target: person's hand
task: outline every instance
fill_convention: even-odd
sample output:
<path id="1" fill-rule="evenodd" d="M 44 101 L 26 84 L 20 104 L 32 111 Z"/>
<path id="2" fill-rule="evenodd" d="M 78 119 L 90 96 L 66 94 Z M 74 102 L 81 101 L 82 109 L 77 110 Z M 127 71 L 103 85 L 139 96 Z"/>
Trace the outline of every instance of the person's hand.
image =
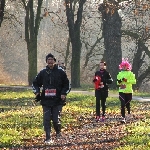
<path id="1" fill-rule="evenodd" d="M 122 84 L 120 85 L 120 89 L 125 89 L 126 87 L 126 85 Z"/>
<path id="2" fill-rule="evenodd" d="M 66 99 L 66 95 L 61 95 L 61 99 L 64 100 Z"/>
<path id="3" fill-rule="evenodd" d="M 102 81 L 100 84 L 100 88 L 104 88 L 104 85 Z"/>
<path id="4" fill-rule="evenodd" d="M 123 78 L 122 81 L 127 82 L 127 79 L 125 78 Z"/>
<path id="5" fill-rule="evenodd" d="M 94 79 L 93 82 L 96 82 L 97 80 L 98 79 Z"/>
<path id="6" fill-rule="evenodd" d="M 62 103 L 63 106 L 67 105 L 66 104 L 66 95 L 61 95 Z"/>
<path id="7" fill-rule="evenodd" d="M 123 81 L 121 80 L 117 80 L 119 84 Z"/>
<path id="8" fill-rule="evenodd" d="M 40 93 L 37 93 L 35 99 L 36 102 L 40 101 L 41 99 Z"/>

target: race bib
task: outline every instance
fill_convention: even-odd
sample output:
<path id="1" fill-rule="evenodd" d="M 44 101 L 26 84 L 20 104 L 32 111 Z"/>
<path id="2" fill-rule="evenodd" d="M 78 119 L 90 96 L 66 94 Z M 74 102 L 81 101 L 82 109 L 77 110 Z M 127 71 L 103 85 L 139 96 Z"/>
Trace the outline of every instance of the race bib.
<path id="1" fill-rule="evenodd" d="M 56 89 L 46 89 L 45 92 L 45 97 L 56 96 Z"/>

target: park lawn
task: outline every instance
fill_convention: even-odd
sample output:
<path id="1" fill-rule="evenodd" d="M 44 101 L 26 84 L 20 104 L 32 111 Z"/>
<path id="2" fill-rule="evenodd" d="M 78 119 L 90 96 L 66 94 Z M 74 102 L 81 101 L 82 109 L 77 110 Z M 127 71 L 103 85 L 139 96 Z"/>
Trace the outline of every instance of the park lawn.
<path id="1" fill-rule="evenodd" d="M 34 96 L 31 90 L 26 90 L 22 91 L 1 91 L 0 94 L 0 138 L 0 148 L 4 148 L 4 147 L 8 148 L 19 147 L 23 146 L 25 141 L 35 138 L 43 137 L 42 115 L 42 111 L 41 107 L 38 102 L 36 105 L 33 101 L 34 100 Z M 150 134 L 150 115 L 149 103 L 141 103 L 136 101 L 132 101 L 131 105 L 133 113 L 138 116 L 144 116 L 135 120 L 137 121 L 132 121 L 126 124 L 127 125 L 122 125 L 124 130 L 125 134 L 124 136 L 120 138 L 120 146 L 115 149 L 120 150 L 122 149 L 127 150 L 141 149 L 146 150 L 150 149 L 150 140 L 149 142 Z M 62 113 L 62 122 L 63 130 L 65 131 L 81 126 L 86 123 L 88 123 L 87 120 L 95 117 L 95 97 L 91 96 L 79 94 L 74 94 L 70 93 L 67 98 L 68 101 L 66 106 L 64 106 Z M 116 98 L 107 98 L 107 112 L 108 116 L 120 116 L 120 101 Z M 105 125 L 100 128 L 101 132 L 105 132 L 106 127 Z M 111 126 L 108 125 L 111 131 Z M 118 124 L 115 121 L 114 124 Z"/>
<path id="2" fill-rule="evenodd" d="M 128 134 L 129 132 L 129 135 L 124 137 L 120 142 L 123 143 L 123 146 L 121 146 L 115 149 L 116 150 L 123 150 L 121 149 L 126 150 L 149 150 L 150 148 L 150 115 L 149 117 L 141 121 L 136 122 L 132 123 L 125 128 L 127 129 L 125 129 Z"/>

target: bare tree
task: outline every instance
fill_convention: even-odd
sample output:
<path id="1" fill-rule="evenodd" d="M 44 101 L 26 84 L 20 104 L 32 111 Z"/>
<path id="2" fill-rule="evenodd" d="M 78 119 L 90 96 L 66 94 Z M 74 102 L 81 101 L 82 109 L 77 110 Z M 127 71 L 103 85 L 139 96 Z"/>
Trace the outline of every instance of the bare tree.
<path id="1" fill-rule="evenodd" d="M 67 23 L 68 21 L 69 35 L 71 40 L 72 48 L 72 52 L 71 69 L 71 83 L 73 88 L 81 87 L 80 86 L 80 62 L 81 48 L 82 46 L 80 36 L 80 29 L 82 21 L 82 18 L 83 6 L 86 1 L 87 0 L 80 0 L 76 1 L 72 0 L 65 0 L 66 9 Z M 76 18 L 77 18 L 75 21 L 75 6 L 77 2 L 79 6 L 78 7 L 77 14 Z"/>
<path id="2" fill-rule="evenodd" d="M 134 26 L 133 24 L 129 25 L 129 23 L 122 31 L 122 35 L 130 37 L 135 40 L 135 45 L 136 45 L 135 49 L 132 50 L 133 55 L 134 53 L 133 62 L 133 71 L 135 74 L 137 80 L 137 84 L 135 88 L 139 88 L 142 84 L 142 83 L 150 74 L 150 66 L 149 68 L 150 61 L 148 61 L 150 57 L 150 52 L 148 48 L 148 45 L 146 44 L 150 38 L 150 26 L 149 21 L 150 17 L 150 9 L 148 6 L 150 5 L 150 1 L 147 0 L 143 1 L 137 0 L 134 2 L 130 3 L 130 5 L 128 5 L 128 9 L 129 9 L 131 13 L 128 13 L 127 10 L 124 10 L 125 15 L 127 12 L 129 19 L 130 17 L 130 22 L 134 22 Z"/>
<path id="3" fill-rule="evenodd" d="M 37 72 L 37 39 L 40 23 L 41 19 L 40 14 L 41 16 L 41 9 L 43 0 L 38 0 L 37 7 L 36 16 L 34 13 L 34 4 L 33 0 L 29 0 L 27 3 L 25 0 L 22 0 L 22 2 L 24 6 L 26 12 L 25 21 L 25 39 L 27 44 L 28 54 L 28 60 L 29 66 L 28 75 L 28 79 L 29 85 L 31 85 L 34 77 L 36 76 Z"/>
<path id="4" fill-rule="evenodd" d="M 102 14 L 103 28 L 104 43 L 105 47 L 104 58 L 106 61 L 108 65 L 107 69 L 110 71 L 114 80 L 113 88 L 117 87 L 116 86 L 116 77 L 118 70 L 118 66 L 121 61 L 122 55 L 121 41 L 121 37 L 129 36 L 136 40 L 136 49 L 134 49 L 132 53 L 136 54 L 132 57 L 133 61 L 133 70 L 136 76 L 137 80 L 137 86 L 139 87 L 144 79 L 148 76 L 150 72 L 149 67 L 142 72 L 140 71 L 145 61 L 146 55 L 149 57 L 148 50 L 146 46 L 145 45 L 146 42 L 149 38 L 149 28 L 144 20 L 139 20 L 140 17 L 144 15 L 145 16 L 149 16 L 148 12 L 149 10 L 149 1 L 142 1 L 138 0 L 134 1 L 126 1 L 122 0 L 118 1 L 112 0 L 104 0 L 99 6 L 99 10 Z M 128 23 L 125 19 L 124 22 L 126 27 L 122 26 L 122 16 L 123 18 L 122 10 L 126 9 L 127 7 L 127 11 L 125 13 L 128 17 L 129 22 Z M 128 24 L 132 22 L 137 22 L 135 23 L 130 26 L 131 25 Z M 138 27 L 136 23 L 140 23 Z M 125 29 L 121 30 L 121 27 Z M 145 53 L 144 55 L 142 54 Z"/>

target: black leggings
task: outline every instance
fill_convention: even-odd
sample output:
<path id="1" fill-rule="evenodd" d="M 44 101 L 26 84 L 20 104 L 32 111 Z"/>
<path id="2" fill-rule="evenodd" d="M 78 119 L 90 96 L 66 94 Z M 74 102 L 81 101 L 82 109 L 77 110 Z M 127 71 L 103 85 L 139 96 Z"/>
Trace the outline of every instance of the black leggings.
<path id="1" fill-rule="evenodd" d="M 125 93 L 119 92 L 119 97 L 121 104 L 121 113 L 122 117 L 125 117 L 125 106 L 127 109 L 129 115 L 130 113 L 130 103 L 132 99 L 132 93 Z"/>
<path id="2" fill-rule="evenodd" d="M 106 103 L 105 105 L 106 101 L 106 98 L 102 99 L 101 100 L 96 98 L 96 116 L 100 116 L 100 100 L 101 102 L 102 112 L 102 116 L 105 116 Z"/>
<path id="3" fill-rule="evenodd" d="M 95 94 L 96 98 L 96 116 L 100 116 L 100 105 L 102 108 L 102 116 L 105 116 L 106 104 L 106 99 L 108 95 L 108 92 L 106 91 L 101 91 L 97 90 Z"/>

